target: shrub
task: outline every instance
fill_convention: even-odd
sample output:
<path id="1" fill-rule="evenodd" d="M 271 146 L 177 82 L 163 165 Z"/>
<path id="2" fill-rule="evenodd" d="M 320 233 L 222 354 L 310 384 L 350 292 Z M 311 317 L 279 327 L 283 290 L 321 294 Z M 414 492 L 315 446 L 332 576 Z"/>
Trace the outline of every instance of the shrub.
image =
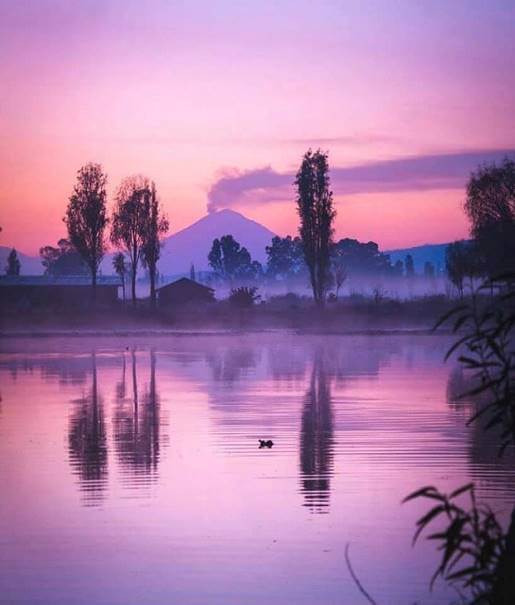
<path id="1" fill-rule="evenodd" d="M 232 289 L 229 297 L 229 301 L 232 305 L 237 306 L 241 308 L 248 308 L 253 306 L 255 302 L 261 299 L 261 296 L 257 294 L 258 288 L 253 287 L 242 286 L 238 288 Z"/>

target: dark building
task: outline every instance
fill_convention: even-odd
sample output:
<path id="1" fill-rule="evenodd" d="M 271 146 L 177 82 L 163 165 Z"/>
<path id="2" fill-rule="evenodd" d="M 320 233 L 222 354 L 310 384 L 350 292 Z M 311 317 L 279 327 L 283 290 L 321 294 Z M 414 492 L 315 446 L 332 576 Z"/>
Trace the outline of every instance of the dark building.
<path id="1" fill-rule="evenodd" d="M 160 305 L 181 305 L 191 303 L 205 303 L 214 301 L 214 289 L 187 278 L 180 279 L 157 289 L 158 299 Z"/>
<path id="2" fill-rule="evenodd" d="M 91 301 L 91 278 L 87 276 L 0 276 L 0 304 L 5 307 L 10 306 L 20 308 L 41 307 L 39 308 L 81 306 Z M 114 304 L 118 299 L 118 288 L 122 285 L 118 277 L 106 277 L 98 276 L 97 281 L 96 301 L 100 304 Z"/>

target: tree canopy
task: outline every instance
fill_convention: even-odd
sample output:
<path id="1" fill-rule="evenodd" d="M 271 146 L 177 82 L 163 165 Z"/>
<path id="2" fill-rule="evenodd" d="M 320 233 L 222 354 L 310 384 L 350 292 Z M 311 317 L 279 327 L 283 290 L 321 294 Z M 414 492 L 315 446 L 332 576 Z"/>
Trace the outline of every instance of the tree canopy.
<path id="1" fill-rule="evenodd" d="M 334 259 L 340 259 L 344 262 L 347 271 L 349 275 L 378 275 L 392 273 L 392 267 L 389 256 L 381 252 L 377 243 L 371 241 L 363 243 L 351 238 L 345 238 L 340 240 L 331 247 L 331 257 Z"/>
<path id="2" fill-rule="evenodd" d="M 147 219 L 146 226 L 142 248 L 142 265 L 148 269 L 150 284 L 150 296 L 151 304 L 155 306 L 156 302 L 156 292 L 155 285 L 157 269 L 157 263 L 159 259 L 162 245 L 161 238 L 168 232 L 169 226 L 168 218 L 164 215 L 157 195 L 155 183 L 153 181 L 145 195 L 145 200 Z"/>
<path id="3" fill-rule="evenodd" d="M 208 255 L 208 260 L 210 265 L 220 279 L 231 282 L 236 281 L 252 281 L 258 278 L 262 273 L 262 269 L 261 264 L 257 261 L 253 261 L 248 250 L 237 242 L 232 235 L 224 235 L 220 239 L 216 238 L 213 242 L 211 249 Z"/>
<path id="4" fill-rule="evenodd" d="M 304 259 L 302 244 L 300 237 L 291 237 L 289 235 L 283 238 L 276 236 L 272 239 L 271 245 L 266 247 L 267 261 L 266 276 L 274 280 L 280 280 L 284 281 L 306 276 L 306 267 Z"/>
<path id="5" fill-rule="evenodd" d="M 150 190 L 150 183 L 148 179 L 140 175 L 124 178 L 116 193 L 115 200 L 115 207 L 112 218 L 111 237 L 112 242 L 125 250 L 129 259 L 131 272 L 131 291 L 133 304 L 136 304 L 136 280 L 138 267 L 147 239 L 148 219 L 149 215 L 148 194 Z"/>
<path id="6" fill-rule="evenodd" d="M 105 237 L 105 230 L 108 223 L 106 204 L 106 189 L 107 177 L 100 164 L 89 163 L 78 170 L 77 180 L 70 198 L 64 219 L 68 232 L 68 238 L 70 242 L 81 257 L 91 273 L 93 287 L 95 290 L 98 268 L 104 255 L 106 246 Z"/>
<path id="7" fill-rule="evenodd" d="M 476 242 L 463 240 L 454 242 L 448 245 L 445 252 L 445 261 L 447 274 L 451 282 L 457 289 L 460 296 L 463 296 L 465 278 L 472 280 L 476 277 L 479 277 L 482 272 L 482 268 Z"/>
<path id="8" fill-rule="evenodd" d="M 305 260 L 307 265 L 314 299 L 320 305 L 324 304 L 326 291 L 330 280 L 330 247 L 332 242 L 333 228 L 333 223 L 336 213 L 333 206 L 332 192 L 330 188 L 328 155 L 319 150 L 314 152 L 310 149 L 305 153 L 300 167 L 297 173 L 295 183 L 297 195 L 296 201 L 300 222 L 299 232 Z"/>
<path id="9" fill-rule="evenodd" d="M 40 255 L 45 275 L 59 276 L 62 275 L 88 275 L 88 268 L 82 258 L 72 244 L 67 239 L 63 238 L 58 241 L 57 247 L 47 246 L 40 248 Z"/>
<path id="10" fill-rule="evenodd" d="M 494 164 L 480 166 L 471 176 L 467 186 L 467 195 L 465 203 L 465 210 L 472 223 L 471 232 L 478 245 L 478 252 L 482 259 L 486 273 L 491 277 L 497 274 L 514 271 L 515 267 L 515 162 L 506 159 L 499 165 Z"/>

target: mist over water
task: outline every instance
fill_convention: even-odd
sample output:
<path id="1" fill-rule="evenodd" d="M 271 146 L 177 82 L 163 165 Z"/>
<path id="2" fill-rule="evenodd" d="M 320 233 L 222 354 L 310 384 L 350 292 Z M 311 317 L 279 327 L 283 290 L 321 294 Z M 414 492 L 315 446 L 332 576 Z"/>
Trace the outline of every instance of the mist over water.
<path id="1" fill-rule="evenodd" d="M 442 363 L 448 340 L 438 336 L 310 337 L 284 334 L 266 335 L 141 338 L 56 338 L 4 340 L 0 354 L 0 602 L 60 604 L 208 604 L 363 603 L 343 560 L 345 545 L 350 542 L 353 566 L 369 592 L 382 604 L 448 603 L 456 596 L 440 584 L 430 593 L 427 585 L 437 559 L 431 543 L 410 547 L 415 522 L 426 503 L 399 504 L 405 495 L 423 485 L 434 484 L 449 491 L 474 478 L 480 495 L 503 514 L 509 514 L 515 494 L 514 460 L 497 459 L 496 439 L 464 424 L 474 404 L 456 399 L 467 379 L 459 369 Z M 258 449 L 259 439 L 273 439 L 273 449 Z"/>

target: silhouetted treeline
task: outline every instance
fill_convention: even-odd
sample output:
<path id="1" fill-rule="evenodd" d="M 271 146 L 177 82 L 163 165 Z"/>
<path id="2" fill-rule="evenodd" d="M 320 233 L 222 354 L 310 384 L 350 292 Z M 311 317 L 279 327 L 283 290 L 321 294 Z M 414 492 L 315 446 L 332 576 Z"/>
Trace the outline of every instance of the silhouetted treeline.
<path id="1" fill-rule="evenodd" d="M 107 176 L 100 164 L 89 163 L 79 169 L 75 186 L 69 200 L 64 219 L 69 238 L 59 240 L 57 248 L 46 246 L 39 249 L 46 275 L 80 275 L 89 274 L 91 278 L 93 299 L 95 299 L 97 276 L 100 264 L 106 252 L 108 239 L 121 250 L 122 257 L 117 256 L 115 271 L 120 276 L 125 292 L 125 274 L 130 273 L 132 301 L 136 301 L 136 282 L 138 269 L 141 263 L 147 269 L 150 280 L 150 298 L 153 305 L 156 300 L 156 277 L 162 237 L 169 229 L 168 219 L 163 213 L 154 182 L 143 176 L 133 176 L 123 180 L 115 195 L 115 207 L 110 218 L 107 209 Z M 128 258 L 128 267 L 124 259 Z M 108 234 L 109 224 L 112 228 Z"/>
<path id="2" fill-rule="evenodd" d="M 414 277 L 415 271 L 412 257 L 408 254 L 405 265 L 401 260 L 392 265 L 389 255 L 380 252 L 377 242 L 362 243 L 354 239 L 344 238 L 334 242 L 333 225 L 336 214 L 330 189 L 328 155 L 318 150 L 314 152 L 309 150 L 303 157 L 295 182 L 296 202 L 300 223 L 298 236 L 274 237 L 266 250 L 267 260 L 265 268 L 250 257 L 249 251 L 229 234 L 214 240 L 208 257 L 209 263 L 214 272 L 213 280 L 233 286 L 235 282 L 251 284 L 288 284 L 295 286 L 310 285 L 315 301 L 322 305 L 330 293 L 333 298 L 337 298 L 342 287 L 348 279 L 358 278 L 374 281 L 390 278 Z M 431 262 L 424 265 L 424 277 L 432 280 L 436 275 L 436 269 Z"/>
<path id="3" fill-rule="evenodd" d="M 322 304 L 330 294 L 337 298 L 344 284 L 358 276 L 372 280 L 407 277 L 408 282 L 418 274 L 410 253 L 403 262 L 399 260 L 393 264 L 387 254 L 382 253 L 375 242 L 364 243 L 346 237 L 335 242 L 333 225 L 336 214 L 330 187 L 328 153 L 308 150 L 303 156 L 295 181 L 295 201 L 299 218 L 299 236 L 273 237 L 266 249 L 266 267 L 252 257 L 247 248 L 228 233 L 214 239 L 207 260 L 212 270 L 209 280 L 229 286 L 289 283 L 310 285 L 315 301 Z M 143 176 L 134 176 L 124 179 L 115 194 L 115 209 L 110 217 L 107 212 L 106 175 L 99 164 L 87 164 L 78 171 L 76 184 L 70 197 L 65 217 L 69 238 L 60 240 L 57 249 L 46 245 L 40 252 L 46 274 L 53 275 L 90 273 L 94 290 L 99 265 L 105 253 L 108 239 L 120 249 L 114 268 L 125 288 L 125 277 L 130 276 L 132 301 L 136 302 L 136 280 L 140 265 L 147 269 L 150 285 L 150 301 L 155 305 L 157 272 L 162 238 L 169 229 L 169 223 L 161 207 L 154 182 Z M 499 165 L 480 166 L 471 176 L 466 189 L 465 211 L 470 220 L 472 240 L 454 242 L 447 248 L 445 265 L 449 279 L 462 297 L 467 283 L 473 288 L 474 280 L 515 270 L 515 163 L 507 158 Z M 427 280 L 432 280 L 440 274 L 440 269 L 427 260 L 417 271 Z M 6 270 L 11 275 L 19 274 L 19 262 L 13 249 Z"/>
<path id="4" fill-rule="evenodd" d="M 468 281 L 472 292 L 475 279 L 488 278 L 515 273 L 515 162 L 506 159 L 499 165 L 494 164 L 481 166 L 471 175 L 466 192 L 465 211 L 471 223 L 471 241 L 457 241 L 449 245 L 446 251 L 446 267 L 449 278 L 458 291 L 459 295 L 463 296 L 465 285 Z M 513 282 L 513 277 L 504 281 Z"/>

